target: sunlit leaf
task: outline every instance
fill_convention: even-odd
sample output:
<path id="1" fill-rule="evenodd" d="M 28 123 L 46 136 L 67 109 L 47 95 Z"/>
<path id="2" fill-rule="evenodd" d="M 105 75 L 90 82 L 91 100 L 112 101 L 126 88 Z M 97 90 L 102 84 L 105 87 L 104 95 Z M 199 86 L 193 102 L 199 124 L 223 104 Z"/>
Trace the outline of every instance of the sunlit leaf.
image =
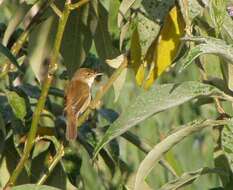
<path id="1" fill-rule="evenodd" d="M 146 89 L 150 87 L 153 83 L 154 80 L 165 71 L 175 58 L 180 48 L 181 42 L 180 38 L 184 36 L 185 30 L 184 32 L 185 26 L 185 24 L 182 16 L 180 11 L 177 6 L 174 6 L 170 11 L 168 15 L 165 20 L 159 35 L 155 48 L 154 57 L 155 55 L 154 62 L 154 71 L 151 72 L 148 80 L 146 81 L 145 86 Z"/>
<path id="2" fill-rule="evenodd" d="M 202 168 L 194 171 L 188 172 L 183 173 L 181 177 L 177 179 L 173 180 L 170 182 L 162 186 L 159 190 L 178 190 L 178 189 L 186 186 L 190 184 L 203 175 L 216 173 L 220 173 L 221 171 L 219 169 L 209 168 Z"/>
<path id="3" fill-rule="evenodd" d="M 30 184 L 24 184 L 26 185 L 21 185 L 12 187 L 11 189 L 14 190 L 27 190 L 25 189 L 32 190 L 62 190 L 54 187 L 44 185 Z"/>
<path id="4" fill-rule="evenodd" d="M 216 95 L 220 93 L 220 91 L 214 87 L 209 85 L 204 84 L 197 82 L 186 82 L 179 84 L 168 84 L 156 86 L 148 91 L 144 91 L 140 93 L 137 97 L 130 102 L 128 107 L 122 112 L 120 116 L 110 127 L 107 131 L 104 136 L 98 144 L 95 151 L 95 156 L 103 146 L 113 139 L 119 136 L 128 130 L 135 125 L 153 115 L 157 113 L 173 107 L 184 103 L 193 99 L 201 96 L 205 96 Z"/>
<path id="5" fill-rule="evenodd" d="M 183 58 L 182 62 L 182 66 L 180 70 L 181 71 L 185 69 L 187 67 L 198 57 L 203 54 L 213 54 L 218 55 L 229 61 L 231 63 L 233 63 L 233 50 L 232 46 L 225 43 L 225 41 L 219 39 L 208 37 L 189 37 L 191 38 L 187 38 L 187 40 L 194 41 L 200 44 L 198 45 L 197 45 L 189 51 L 189 53 Z"/>

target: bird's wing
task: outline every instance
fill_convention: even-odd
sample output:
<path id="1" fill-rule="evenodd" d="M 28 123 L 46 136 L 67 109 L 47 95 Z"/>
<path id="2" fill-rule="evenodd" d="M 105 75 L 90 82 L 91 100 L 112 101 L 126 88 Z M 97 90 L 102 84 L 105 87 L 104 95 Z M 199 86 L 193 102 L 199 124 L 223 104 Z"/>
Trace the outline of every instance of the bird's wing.
<path id="1" fill-rule="evenodd" d="M 85 83 L 81 81 L 71 81 L 67 89 L 66 96 L 66 106 L 65 110 L 72 109 L 72 111 L 78 115 L 84 112 L 88 106 L 90 102 L 91 98 L 90 93 L 90 87 Z"/>

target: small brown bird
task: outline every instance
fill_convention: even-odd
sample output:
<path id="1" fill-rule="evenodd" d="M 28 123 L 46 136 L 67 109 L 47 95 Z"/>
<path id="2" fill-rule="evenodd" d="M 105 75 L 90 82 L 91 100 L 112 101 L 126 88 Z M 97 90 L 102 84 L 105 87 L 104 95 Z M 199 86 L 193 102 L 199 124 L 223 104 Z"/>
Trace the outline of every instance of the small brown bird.
<path id="1" fill-rule="evenodd" d="M 86 68 L 79 68 L 75 73 L 68 86 L 66 90 L 66 99 L 65 97 L 66 105 L 65 109 L 67 120 L 66 136 L 67 140 L 75 140 L 77 136 L 77 127 L 76 125 L 78 117 L 87 109 L 90 103 L 91 99 L 91 88 L 95 78 L 99 75 L 102 75 L 102 73 L 98 73 L 90 69 Z"/>

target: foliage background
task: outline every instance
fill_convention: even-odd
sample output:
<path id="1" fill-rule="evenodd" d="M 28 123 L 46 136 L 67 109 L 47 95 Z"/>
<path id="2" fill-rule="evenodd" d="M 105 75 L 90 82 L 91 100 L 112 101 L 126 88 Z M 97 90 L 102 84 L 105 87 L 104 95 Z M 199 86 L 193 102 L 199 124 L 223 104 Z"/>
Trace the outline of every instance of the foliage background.
<path id="1" fill-rule="evenodd" d="M 64 104 L 63 95 L 67 79 L 71 78 L 76 69 L 80 67 L 90 67 L 106 74 L 96 82 L 93 91 L 93 97 L 100 87 L 107 82 L 114 71 L 104 60 L 112 59 L 124 52 L 138 49 L 132 45 L 133 33 L 136 27 L 139 31 L 141 51 L 144 55 L 159 34 L 162 24 L 175 1 L 129 1 L 134 2 L 130 10 L 125 13 L 126 23 L 123 18 L 123 23 L 127 25 L 127 19 L 133 19 L 126 33 L 122 32 L 123 28 L 119 26 L 119 9 L 123 11 L 127 4 L 127 1 L 113 0 L 93 0 L 77 10 L 72 11 L 66 26 L 60 52 L 58 68 L 43 111 L 40 120 L 34 147 L 22 173 L 17 180 L 17 185 L 30 183 L 35 184 L 45 173 L 62 142 L 65 147 L 65 155 L 50 174 L 45 184 L 62 189 L 120 189 L 132 188 L 137 170 L 145 155 L 138 147 L 121 137 L 113 140 L 105 147 L 106 151 L 92 166 L 93 149 L 103 137 L 103 132 L 116 118 L 121 113 L 128 108 L 134 98 L 147 92 L 137 84 L 136 74 L 139 68 L 130 62 L 125 81 L 122 75 L 123 89 L 119 84 L 109 90 L 102 99 L 102 107 L 98 110 L 91 113 L 91 117 L 80 129 L 80 140 L 70 145 L 64 138 L 65 122 L 63 110 Z M 45 79 L 52 50 L 58 23 L 58 19 L 50 6 L 43 13 L 35 22 L 30 32 L 28 39 L 16 56 L 12 55 L 22 67 L 23 73 L 15 81 L 15 74 L 20 71 L 14 68 L 4 75 L 4 67 L 7 51 L 1 49 L 0 60 L 2 73 L 0 81 L 0 123 L 1 127 L 0 138 L 0 187 L 4 186 L 12 173 L 23 153 L 23 148 L 31 123 L 33 113 L 40 94 L 41 86 Z M 219 168 L 228 174 L 223 176 L 227 182 L 226 184 L 219 174 L 210 174 L 201 176 L 190 185 L 183 188 L 188 189 L 208 189 L 220 187 L 230 189 L 232 181 L 231 167 L 225 168 L 225 165 L 217 161 L 215 156 L 216 138 L 216 132 L 211 127 L 190 136 L 164 154 L 164 158 L 179 177 L 184 172 L 194 171 L 204 167 L 215 168 L 220 163 Z M 192 47 L 199 47 L 191 42 L 187 42 L 173 65 L 169 70 L 157 78 L 153 85 L 152 89 L 158 85 L 169 83 L 181 83 L 187 81 L 203 81 L 208 84 L 215 86 L 232 96 L 232 61 L 223 56 L 218 52 L 213 55 L 201 55 L 197 60 L 193 61 L 196 52 L 192 52 Z M 216 109 L 213 99 L 209 97 L 199 98 L 161 112 L 139 123 L 129 130 L 148 146 L 152 147 L 181 126 L 198 119 L 216 119 L 222 116 Z M 226 44 L 219 44 L 222 48 L 232 43 L 233 32 L 230 28 L 233 23 L 232 19 L 226 10 L 233 2 L 224 0 L 211 2 L 190 0 L 188 9 L 190 25 L 185 24 L 193 28 L 191 34 L 197 36 L 207 36 L 220 39 Z M 3 45 L 10 49 L 22 32 L 26 31 L 28 23 L 31 18 L 27 13 L 33 5 L 46 3 L 42 1 L 28 1 L 5 0 L 0 3 L 0 40 Z M 154 167 L 146 179 L 145 189 L 156 189 L 176 178 L 166 169 L 160 165 Z M 226 132 L 229 137 L 221 149 L 231 165 L 232 152 L 231 139 L 231 125 Z M 223 101 L 222 106 L 228 116 L 232 115 L 232 101 Z M 63 11 L 64 1 L 54 1 L 58 8 Z M 183 63 L 190 64 L 183 72 L 178 72 Z M 151 5 L 158 7 L 155 12 L 151 11 L 151 6 L 147 7 L 151 2 L 159 5 Z M 142 10 L 146 9 L 146 15 L 136 11 L 138 7 Z M 201 63 L 205 70 L 204 77 L 200 68 Z M 214 47 L 209 44 L 207 52 Z M 151 33 L 150 28 L 155 28 L 155 33 Z M 185 19 L 184 9 L 180 7 Z M 17 189 L 25 189 L 29 187 L 19 187 Z M 119 92 L 119 97 L 114 101 Z M 229 52 L 233 51 L 229 47 Z"/>

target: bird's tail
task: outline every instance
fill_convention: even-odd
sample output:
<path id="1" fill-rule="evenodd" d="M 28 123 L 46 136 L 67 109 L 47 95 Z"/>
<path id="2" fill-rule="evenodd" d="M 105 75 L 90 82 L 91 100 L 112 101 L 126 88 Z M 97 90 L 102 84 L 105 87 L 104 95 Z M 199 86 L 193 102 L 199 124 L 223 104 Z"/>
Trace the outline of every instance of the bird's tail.
<path id="1" fill-rule="evenodd" d="M 75 140 L 77 136 L 77 131 L 76 122 L 76 118 L 74 113 L 71 113 L 67 112 L 67 123 L 66 132 L 66 136 L 67 140 Z"/>

